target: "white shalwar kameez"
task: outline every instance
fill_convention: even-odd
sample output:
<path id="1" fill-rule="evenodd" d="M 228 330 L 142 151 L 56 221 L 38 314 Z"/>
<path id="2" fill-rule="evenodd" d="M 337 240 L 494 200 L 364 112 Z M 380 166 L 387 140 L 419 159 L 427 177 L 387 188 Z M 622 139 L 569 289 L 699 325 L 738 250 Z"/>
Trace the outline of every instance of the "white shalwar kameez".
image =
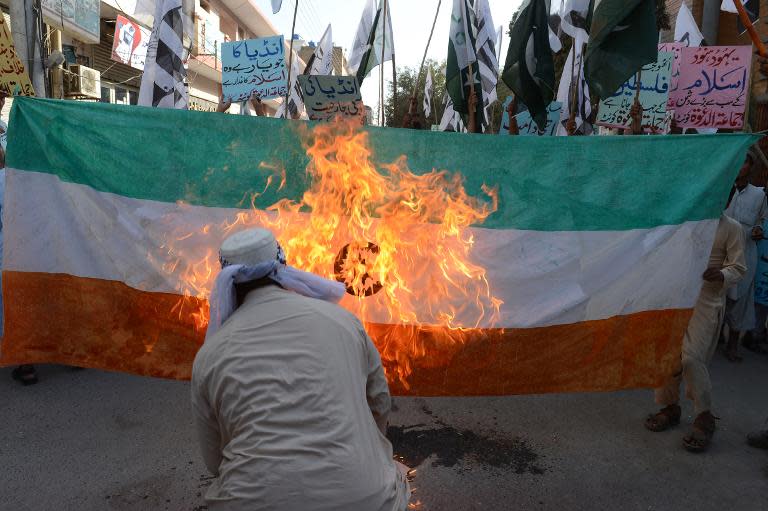
<path id="1" fill-rule="evenodd" d="M 696 414 L 711 410 L 711 381 L 707 367 L 715 351 L 724 314 L 726 291 L 741 280 L 746 271 L 744 255 L 744 233 L 739 223 L 721 214 L 707 268 L 720 268 L 724 278 L 723 282 L 704 282 L 684 337 L 679 367 L 655 393 L 657 403 L 665 406 L 678 404 L 681 380 L 686 379 L 686 396 L 693 400 Z"/>
<path id="2" fill-rule="evenodd" d="M 757 266 L 757 250 L 756 243 L 752 238 L 752 229 L 756 226 L 761 226 L 768 213 L 765 194 L 763 189 L 749 184 L 741 191 L 736 190 L 727 209 L 724 213 L 741 224 L 745 238 L 745 246 L 744 251 L 747 270 L 742 280 L 728 291 L 728 301 L 725 320 L 729 328 L 742 332 L 752 330 L 755 325 L 754 290 L 754 279 Z"/>
<path id="3" fill-rule="evenodd" d="M 195 358 L 192 380 L 192 398 L 195 420 L 207 468 L 216 476 L 205 497 L 210 510 L 353 511 L 399 511 L 407 509 L 409 490 L 403 469 L 392 460 L 392 446 L 384 436 L 391 400 L 378 352 L 358 319 L 337 305 L 299 295 L 272 285 L 252 290 L 232 316 L 204 344 Z"/>

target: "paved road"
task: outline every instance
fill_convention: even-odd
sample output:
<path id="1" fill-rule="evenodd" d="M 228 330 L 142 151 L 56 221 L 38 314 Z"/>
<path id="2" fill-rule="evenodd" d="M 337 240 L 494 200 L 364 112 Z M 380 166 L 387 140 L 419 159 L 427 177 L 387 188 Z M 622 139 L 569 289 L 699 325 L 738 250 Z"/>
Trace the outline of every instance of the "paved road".
<path id="1" fill-rule="evenodd" d="M 414 485 L 422 511 L 462 510 L 703 510 L 768 511 L 768 453 L 750 449 L 743 440 L 748 431 L 763 425 L 768 413 L 768 358 L 749 354 L 740 366 L 727 364 L 718 355 L 713 365 L 716 412 L 722 418 L 712 451 L 701 456 L 683 452 L 680 442 L 685 427 L 661 434 L 648 433 L 642 426 L 643 417 L 654 408 L 649 391 L 596 394 L 463 398 L 396 398 L 391 433 L 396 453 L 418 468 Z M 75 371 L 59 366 L 40 367 L 41 384 L 25 389 L 10 380 L 10 368 L 0 369 L 0 510 L 205 510 L 202 497 L 209 482 L 197 450 L 188 407 L 188 384 L 91 370 Z M 692 421 L 690 404 L 683 408 L 687 425 Z"/>

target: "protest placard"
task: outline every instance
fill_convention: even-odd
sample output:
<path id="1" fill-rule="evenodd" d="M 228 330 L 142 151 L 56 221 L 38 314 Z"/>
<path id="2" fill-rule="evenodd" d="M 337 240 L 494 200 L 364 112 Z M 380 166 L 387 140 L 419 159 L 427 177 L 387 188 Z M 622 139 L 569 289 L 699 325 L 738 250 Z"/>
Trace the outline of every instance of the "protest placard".
<path id="1" fill-rule="evenodd" d="M 338 116 L 359 118 L 363 122 L 365 117 L 365 113 L 356 77 L 349 76 L 300 75 L 299 79 L 305 106 L 309 119 L 325 121 L 331 120 Z"/>
<path id="2" fill-rule="evenodd" d="M 680 75 L 677 88 L 670 102 L 670 107 L 674 108 L 676 126 L 683 128 L 712 128 L 739 129 L 743 128 L 745 108 L 748 98 L 752 53 L 752 46 L 711 46 L 709 47 L 686 47 L 681 50 Z"/>
<path id="3" fill-rule="evenodd" d="M 540 130 L 533 120 L 525 105 L 519 105 L 518 109 L 522 111 L 515 115 L 518 126 L 518 134 L 525 136 L 537 135 L 540 136 L 555 136 L 557 129 L 557 125 L 560 119 L 562 108 L 561 102 L 551 102 L 547 108 L 547 122 L 545 130 Z M 509 115 L 507 111 L 507 107 L 512 100 L 512 96 L 508 96 L 504 102 L 502 108 L 502 121 L 498 135 L 509 135 Z"/>
<path id="4" fill-rule="evenodd" d="M 10 95 L 17 95 L 34 96 L 35 93 L 29 77 L 26 72 L 24 66 L 19 59 L 12 41 L 10 29 L 3 16 L 0 16 L 0 91 Z"/>
<path id="5" fill-rule="evenodd" d="M 235 102 L 248 100 L 253 94 L 260 99 L 268 99 L 280 96 L 285 96 L 287 92 L 287 68 L 285 62 L 285 54 L 283 36 L 279 35 L 264 38 L 222 43 L 222 75 L 223 95 Z"/>
<path id="6" fill-rule="evenodd" d="M 130 66 L 136 69 L 143 70 L 146 58 L 147 50 L 151 34 L 149 30 L 119 14 L 116 19 L 116 24 L 112 50 L 112 59 L 116 61 Z"/>
<path id="7" fill-rule="evenodd" d="M 683 43 L 672 42 L 674 43 L 663 43 L 658 45 L 658 52 L 670 52 L 673 54 L 672 69 L 671 67 L 669 94 L 667 105 L 667 110 L 674 110 L 674 98 L 678 88 L 680 73 L 681 49 L 687 45 Z"/>
<path id="8" fill-rule="evenodd" d="M 642 67 L 640 74 L 640 89 L 639 100 L 643 110 L 642 120 L 641 124 L 644 131 L 658 133 L 663 132 L 664 128 L 669 97 L 671 77 L 674 56 L 674 52 L 659 52 L 657 60 Z M 638 75 L 636 74 L 629 79 L 611 96 L 600 101 L 597 124 L 614 128 L 629 128 L 631 123 L 630 111 L 634 102 L 638 85 L 637 81 Z"/>

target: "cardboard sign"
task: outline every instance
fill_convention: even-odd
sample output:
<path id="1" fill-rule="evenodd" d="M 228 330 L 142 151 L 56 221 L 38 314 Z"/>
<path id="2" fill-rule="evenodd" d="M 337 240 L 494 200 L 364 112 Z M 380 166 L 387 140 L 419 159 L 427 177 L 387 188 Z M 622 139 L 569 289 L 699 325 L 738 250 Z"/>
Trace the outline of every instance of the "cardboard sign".
<path id="1" fill-rule="evenodd" d="M 365 113 L 356 77 L 352 76 L 300 75 L 299 80 L 307 114 L 310 120 L 330 121 L 337 117 L 349 117 L 360 118 L 362 124 L 365 118 Z"/>
<path id="2" fill-rule="evenodd" d="M 517 121 L 519 135 L 526 136 L 538 135 L 539 136 L 554 136 L 557 131 L 557 125 L 560 120 L 562 109 L 562 103 L 558 102 L 551 102 L 547 109 L 547 122 L 545 130 L 540 130 L 534 121 L 524 105 L 518 105 L 518 110 L 523 110 L 514 116 Z M 508 96 L 504 102 L 502 108 L 502 121 L 498 135 L 509 135 L 509 115 L 507 108 L 512 100 L 512 96 Z"/>
<path id="3" fill-rule="evenodd" d="M 670 107 L 674 108 L 676 125 L 683 128 L 714 128 L 739 129 L 743 128 L 745 108 L 748 100 L 749 84 L 751 74 L 752 50 L 751 46 L 712 46 L 710 47 L 686 47 L 681 50 L 680 75 L 677 88 L 670 102 Z"/>
<path id="4" fill-rule="evenodd" d="M 642 126 L 644 131 L 659 133 L 663 132 L 667 115 L 667 105 L 669 98 L 672 69 L 675 54 L 671 52 L 659 52 L 657 61 L 643 66 L 640 73 L 640 89 L 639 100 L 643 109 Z M 628 80 L 611 96 L 601 100 L 598 113 L 597 124 L 614 128 L 629 128 L 631 124 L 630 111 L 634 102 L 637 89 L 637 73 Z"/>
<path id="5" fill-rule="evenodd" d="M 148 45 L 150 38 L 150 31 L 147 29 L 119 14 L 116 19 L 116 25 L 112 50 L 112 59 L 116 61 L 130 66 L 136 69 L 143 70 L 146 58 Z"/>
<path id="6" fill-rule="evenodd" d="M 32 84 L 28 75 L 16 52 L 13 42 L 10 29 L 3 16 L 0 16 L 0 91 L 4 92 L 9 95 L 13 95 L 34 96 L 35 94 Z"/>
<path id="7" fill-rule="evenodd" d="M 235 102 L 244 101 L 250 98 L 253 94 L 260 99 L 268 99 L 276 97 L 285 96 L 287 92 L 287 68 L 285 62 L 285 53 L 283 36 L 279 35 L 265 38 L 222 43 L 222 75 L 223 95 Z"/>

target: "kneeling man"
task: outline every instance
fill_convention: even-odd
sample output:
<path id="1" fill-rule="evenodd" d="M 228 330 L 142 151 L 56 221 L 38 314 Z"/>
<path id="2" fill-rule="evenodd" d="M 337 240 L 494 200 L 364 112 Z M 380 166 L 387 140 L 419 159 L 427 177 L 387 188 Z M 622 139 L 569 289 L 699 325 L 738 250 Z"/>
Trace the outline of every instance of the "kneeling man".
<path id="1" fill-rule="evenodd" d="M 206 340 L 195 358 L 192 379 L 192 404 L 206 467 L 216 476 L 206 496 L 209 510 L 271 510 L 398 511 L 407 509 L 409 491 L 403 467 L 392 460 L 392 446 L 384 436 L 391 401 L 379 354 L 358 319 L 336 304 L 344 294 L 344 285 L 286 266 L 282 251 L 271 232 L 261 229 L 251 229 L 234 234 L 223 242 L 220 253 L 222 267 L 211 297 L 211 318 Z"/>

